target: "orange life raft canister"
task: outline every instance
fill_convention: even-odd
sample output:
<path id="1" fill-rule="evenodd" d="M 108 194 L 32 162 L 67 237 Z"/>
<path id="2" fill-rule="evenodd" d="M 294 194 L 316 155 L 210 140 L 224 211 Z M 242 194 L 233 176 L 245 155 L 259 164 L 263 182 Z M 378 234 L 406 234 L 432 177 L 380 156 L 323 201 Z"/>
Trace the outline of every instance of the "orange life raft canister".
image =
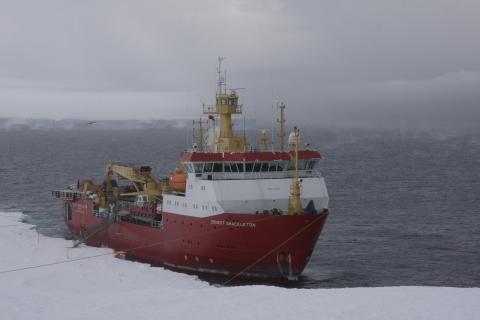
<path id="1" fill-rule="evenodd" d="M 187 177 L 184 171 L 180 169 L 176 168 L 171 174 L 169 180 L 169 185 L 173 190 L 178 191 L 185 192 L 186 188 L 186 183 Z"/>

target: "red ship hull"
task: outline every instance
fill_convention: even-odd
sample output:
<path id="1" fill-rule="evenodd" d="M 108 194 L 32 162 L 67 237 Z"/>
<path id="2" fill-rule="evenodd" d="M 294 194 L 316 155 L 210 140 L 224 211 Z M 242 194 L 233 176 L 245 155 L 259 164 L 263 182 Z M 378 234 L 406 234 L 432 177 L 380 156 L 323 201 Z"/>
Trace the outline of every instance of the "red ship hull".
<path id="1" fill-rule="evenodd" d="M 110 225 L 107 229 L 97 233 L 86 241 L 89 246 L 106 246 L 125 253 L 130 258 L 142 260 L 180 270 L 221 274 L 233 276 L 237 275 L 270 278 L 284 278 L 295 279 L 302 273 L 310 258 L 329 212 L 314 214 L 292 215 L 252 215 L 228 213 L 201 218 L 163 212 L 162 217 L 162 227 L 155 227 L 119 220 Z M 65 215 L 65 222 L 73 234 L 81 237 L 106 220 L 94 214 L 92 200 L 75 199 L 72 203 L 71 216 Z"/>

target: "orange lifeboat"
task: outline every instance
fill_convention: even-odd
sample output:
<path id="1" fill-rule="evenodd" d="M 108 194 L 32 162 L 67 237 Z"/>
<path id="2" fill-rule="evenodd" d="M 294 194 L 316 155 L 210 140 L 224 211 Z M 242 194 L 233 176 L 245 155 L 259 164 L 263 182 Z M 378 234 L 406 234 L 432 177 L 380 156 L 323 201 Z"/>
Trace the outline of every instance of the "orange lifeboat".
<path id="1" fill-rule="evenodd" d="M 176 168 L 171 174 L 169 180 L 169 185 L 172 189 L 176 191 L 185 192 L 186 188 L 186 183 L 187 177 L 185 173 L 182 169 Z"/>

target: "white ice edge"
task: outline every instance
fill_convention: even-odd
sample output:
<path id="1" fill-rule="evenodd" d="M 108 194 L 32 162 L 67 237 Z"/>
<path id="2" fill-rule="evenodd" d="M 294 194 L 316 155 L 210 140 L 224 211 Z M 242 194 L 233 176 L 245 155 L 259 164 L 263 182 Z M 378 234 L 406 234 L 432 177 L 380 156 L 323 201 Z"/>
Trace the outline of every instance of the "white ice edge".
<path id="1" fill-rule="evenodd" d="M 0 274 L 0 307 L 2 319 L 169 319 L 350 319 L 480 319 L 480 288 L 410 287 L 357 288 L 347 289 L 289 289 L 267 286 L 213 287 L 195 277 L 150 266 L 146 264 L 116 259 L 109 253 L 110 249 L 86 247 L 68 249 L 73 243 L 63 239 L 46 237 L 38 234 L 33 226 L 20 222 L 24 216 L 20 213 L 0 213 L 0 271 L 107 253 L 101 257 L 39 268 Z"/>

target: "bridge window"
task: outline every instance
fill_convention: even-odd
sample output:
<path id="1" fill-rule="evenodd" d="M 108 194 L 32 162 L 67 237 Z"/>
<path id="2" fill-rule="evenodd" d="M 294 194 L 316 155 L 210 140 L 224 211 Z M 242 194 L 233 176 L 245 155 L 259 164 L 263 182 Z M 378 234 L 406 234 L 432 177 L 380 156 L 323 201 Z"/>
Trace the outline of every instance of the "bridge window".
<path id="1" fill-rule="evenodd" d="M 213 172 L 223 172 L 223 167 L 222 163 L 213 163 Z"/>
<path id="2" fill-rule="evenodd" d="M 308 161 L 304 160 L 299 160 L 299 165 L 298 163 L 299 169 L 300 170 L 306 170 L 307 165 Z"/>
<path id="3" fill-rule="evenodd" d="M 211 172 L 213 167 L 213 163 L 205 163 L 204 170 L 204 172 L 209 173 Z"/>
<path id="4" fill-rule="evenodd" d="M 317 161 L 315 160 L 299 160 L 299 170 L 310 170 L 314 168 L 316 164 Z"/>
<path id="5" fill-rule="evenodd" d="M 202 173 L 203 171 L 204 163 L 195 163 L 194 166 L 195 173 Z"/>
<path id="6" fill-rule="evenodd" d="M 273 162 L 275 163 L 270 163 L 269 167 L 269 171 L 271 172 L 273 171 L 277 171 L 277 163 Z"/>
<path id="7" fill-rule="evenodd" d="M 299 160 L 298 165 L 298 169 L 301 170 L 312 170 L 316 165 L 318 161 L 319 160 Z M 294 170 L 294 161 L 291 161 L 289 165 L 289 170 Z"/>
<path id="8" fill-rule="evenodd" d="M 278 161 L 276 160 L 272 162 L 260 162 L 248 163 L 248 162 L 244 164 L 245 171 L 246 172 L 269 172 L 284 171 L 287 167 L 288 161 Z M 240 172 L 243 172 L 241 168 L 243 168 L 243 164 L 240 164 L 242 167 L 239 167 Z"/>
<path id="9" fill-rule="evenodd" d="M 310 160 L 309 162 L 308 160 L 307 166 L 308 167 L 305 169 L 310 170 L 314 169 L 314 168 L 316 165 L 318 161 L 316 160 Z"/>
<path id="10" fill-rule="evenodd" d="M 227 162 L 224 164 L 225 170 L 225 172 L 244 172 L 244 164 L 241 162 L 238 163 L 234 162 Z"/>
<path id="11" fill-rule="evenodd" d="M 192 163 L 183 163 L 185 171 L 188 173 L 192 173 L 194 172 L 194 168 Z"/>
<path id="12" fill-rule="evenodd" d="M 286 161 L 277 160 L 269 162 L 228 162 L 209 162 L 205 163 L 201 162 L 197 163 L 184 163 L 185 171 L 193 173 L 201 173 L 224 172 L 232 173 L 245 172 L 273 172 L 289 170 L 294 170 L 293 161 Z M 299 170 L 310 170 L 314 168 L 318 160 L 299 160 Z"/>
<path id="13" fill-rule="evenodd" d="M 261 168 L 261 170 L 259 171 L 263 172 L 267 172 L 269 167 L 268 163 L 262 163 Z"/>

